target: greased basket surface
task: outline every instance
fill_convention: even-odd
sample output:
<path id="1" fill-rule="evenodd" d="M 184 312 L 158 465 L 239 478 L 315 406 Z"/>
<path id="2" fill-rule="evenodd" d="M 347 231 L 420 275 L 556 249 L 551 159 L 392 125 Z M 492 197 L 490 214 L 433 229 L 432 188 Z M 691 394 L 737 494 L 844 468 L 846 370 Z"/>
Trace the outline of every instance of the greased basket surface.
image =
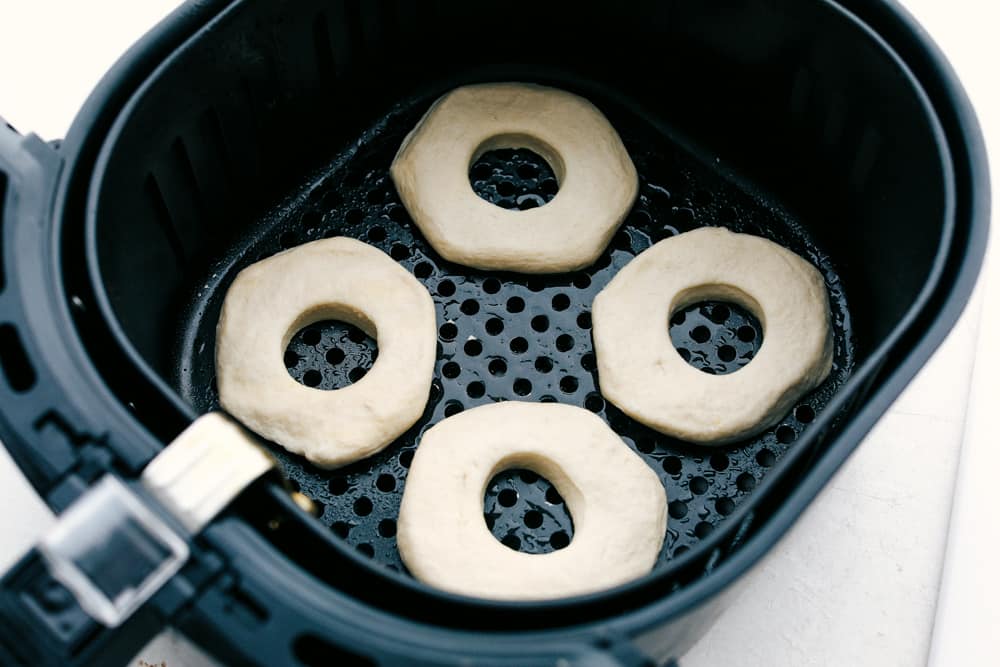
<path id="1" fill-rule="evenodd" d="M 203 412 L 219 406 L 214 380 L 215 327 L 226 287 L 240 268 L 282 250 L 319 238 L 341 235 L 356 238 L 384 250 L 425 284 L 435 300 L 440 335 L 435 376 L 426 412 L 412 428 L 383 451 L 346 468 L 325 472 L 274 445 L 288 479 L 321 507 L 320 519 L 340 538 L 388 568 L 404 570 L 395 542 L 396 519 L 410 461 L 421 434 L 433 424 L 459 411 L 498 400 L 554 401 L 583 407 L 600 415 L 661 477 L 670 503 L 667 532 L 658 565 L 692 548 L 744 500 L 849 376 L 855 358 L 847 302 L 831 260 L 812 243 L 793 216 L 723 173 L 712 157 L 697 157 L 633 110 L 590 96 L 618 130 L 640 174 L 640 197 L 613 242 L 592 267 L 574 273 L 539 276 L 477 271 L 445 261 L 430 248 L 401 205 L 387 172 L 400 142 L 432 100 L 422 98 L 397 107 L 305 183 L 301 189 L 244 234 L 186 305 L 176 382 L 186 400 Z M 769 238 L 799 253 L 819 268 L 827 281 L 835 339 L 834 366 L 828 379 L 775 426 L 757 437 L 725 448 L 700 449 L 660 434 L 632 420 L 601 397 L 591 337 L 590 306 L 594 297 L 632 257 L 664 238 L 704 225 L 720 225 Z M 498 474 L 486 491 L 484 517 L 493 534 L 510 548 L 541 554 L 567 545 L 572 539 L 572 519 L 554 487 L 530 471 L 512 470 Z M 731 304 L 705 302 L 673 314 L 668 335 L 684 358 L 707 373 L 731 373 L 749 362 L 762 341 L 761 325 L 752 315 Z M 375 343 L 358 330 L 340 323 L 322 322 L 296 333 L 284 354 L 289 373 L 301 383 L 323 389 L 341 388 L 363 377 L 377 355 Z M 523 209 L 546 204 L 559 188 L 546 162 L 526 150 L 504 150 L 487 153 L 470 168 L 470 184 L 480 196 L 500 206 Z"/>

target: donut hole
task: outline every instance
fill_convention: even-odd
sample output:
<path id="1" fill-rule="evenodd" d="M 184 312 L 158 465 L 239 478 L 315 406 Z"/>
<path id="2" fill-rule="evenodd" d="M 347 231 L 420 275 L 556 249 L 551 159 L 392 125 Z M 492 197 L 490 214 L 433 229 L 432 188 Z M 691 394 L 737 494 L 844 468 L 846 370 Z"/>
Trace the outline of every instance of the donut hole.
<path id="1" fill-rule="evenodd" d="M 509 548 L 526 553 L 539 554 L 549 553 L 567 547 L 571 541 L 573 533 L 573 523 L 570 511 L 559 492 L 551 482 L 536 471 L 525 468 L 511 468 L 499 472 L 488 482 L 484 496 L 484 520 L 487 527 L 497 540 Z"/>
<path id="2" fill-rule="evenodd" d="M 304 386 L 327 391 L 345 387 L 361 380 L 372 367 L 378 356 L 377 341 L 356 325 L 336 319 L 323 319 L 305 325 L 297 330 L 286 346 L 283 357 L 283 362 L 290 376 Z M 359 322 L 365 329 L 374 330 L 372 324 Z"/>
<path id="3" fill-rule="evenodd" d="M 524 211 L 543 206 L 553 199 L 558 192 L 560 178 L 553 166 L 541 153 L 551 156 L 557 155 L 552 149 L 543 145 L 536 139 L 519 135 L 505 135 L 490 139 L 480 147 L 469 169 L 469 182 L 474 192 L 482 199 L 500 207 L 516 211 Z"/>
<path id="4" fill-rule="evenodd" d="M 679 356 L 691 366 L 708 374 L 725 375 L 738 371 L 753 359 L 763 342 L 763 327 L 754 312 L 734 301 L 710 300 L 698 300 L 673 311 L 670 315 L 668 326 L 669 337 Z M 748 296 L 738 300 L 747 302 L 753 301 Z"/>

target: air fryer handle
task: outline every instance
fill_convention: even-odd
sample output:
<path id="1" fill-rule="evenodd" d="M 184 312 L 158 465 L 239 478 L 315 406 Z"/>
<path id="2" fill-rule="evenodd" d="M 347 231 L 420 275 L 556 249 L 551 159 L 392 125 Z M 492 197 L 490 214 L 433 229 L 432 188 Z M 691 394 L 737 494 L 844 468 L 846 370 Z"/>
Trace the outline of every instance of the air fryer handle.
<path id="1" fill-rule="evenodd" d="M 119 627 L 112 629 L 103 627 L 82 609 L 68 589 L 53 578 L 39 551 L 33 548 L 0 579 L 0 664 L 46 667 L 97 667 L 103 665 L 126 664 L 163 626 L 164 622 L 150 607 L 135 614 Z"/>

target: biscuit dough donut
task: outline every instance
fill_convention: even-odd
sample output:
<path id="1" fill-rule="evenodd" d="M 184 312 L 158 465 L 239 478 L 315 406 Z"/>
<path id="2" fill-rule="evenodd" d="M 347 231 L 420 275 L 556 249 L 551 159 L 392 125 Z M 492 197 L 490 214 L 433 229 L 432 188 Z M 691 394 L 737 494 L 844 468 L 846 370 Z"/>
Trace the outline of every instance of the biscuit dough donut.
<path id="1" fill-rule="evenodd" d="M 724 444 L 750 437 L 772 426 L 786 414 L 796 400 L 822 382 L 831 370 L 833 345 L 826 288 L 820 271 L 794 253 L 768 240 L 719 228 L 702 228 L 658 242 L 626 265 L 596 297 L 592 308 L 594 342 L 601 391 L 606 398 L 635 419 L 663 433 L 694 443 Z M 694 303 L 712 298 L 738 304 L 755 315 L 764 329 L 763 343 L 750 363 L 728 375 L 709 375 L 688 365 L 674 348 L 667 328 L 672 313 Z"/>
<path id="2" fill-rule="evenodd" d="M 637 172 L 615 129 L 595 106 L 581 97 L 557 89 L 522 83 L 493 83 L 460 87 L 439 98 L 404 140 L 389 171 L 405 208 L 435 250 L 450 261 L 480 269 L 538 273 L 566 272 L 587 266 L 597 259 L 632 206 L 638 191 Z M 481 199 L 469 183 L 469 167 L 485 152 L 503 148 L 528 148 L 544 158 L 555 172 L 560 190 L 547 205 L 524 211 L 508 210 Z"/>
<path id="3" fill-rule="evenodd" d="M 421 416 L 429 395 L 436 352 L 435 306 L 427 290 L 410 274 L 380 250 L 346 237 L 310 242 L 267 258 L 242 270 L 227 291 L 217 329 L 216 372 L 221 406 L 252 430 L 323 468 L 335 468 L 368 456 L 392 442 Z M 354 325 L 377 340 L 379 355 L 374 365 L 360 381 L 341 389 L 326 391 L 301 385 L 287 373 L 282 357 L 290 339 L 301 327 L 330 318 Z"/>
<path id="4" fill-rule="evenodd" d="M 408 473 L 398 521 L 398 547 L 405 565 L 416 578 L 430 585 L 456 593 L 487 598 L 514 600 L 547 599 L 582 594 L 619 585 L 649 572 L 657 560 L 666 529 L 666 493 L 656 474 L 600 419 L 582 408 L 565 405 L 508 401 L 477 407 L 439 422 L 423 436 Z M 563 497 L 573 517 L 574 534 L 568 547 L 544 555 L 517 552 L 500 543 L 487 528 L 482 512 L 486 486 L 497 472 L 522 466 L 545 476 Z"/>

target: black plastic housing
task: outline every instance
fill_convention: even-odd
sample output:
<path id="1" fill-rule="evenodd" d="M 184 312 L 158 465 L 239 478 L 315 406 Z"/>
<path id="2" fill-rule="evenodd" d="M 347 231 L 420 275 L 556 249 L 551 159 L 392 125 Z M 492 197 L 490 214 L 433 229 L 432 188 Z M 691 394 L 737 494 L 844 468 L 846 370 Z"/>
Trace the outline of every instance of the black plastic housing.
<path id="1" fill-rule="evenodd" d="M 660 122 L 677 142 L 729 180 L 781 204 L 831 258 L 849 296 L 858 355 L 856 370 L 815 421 L 736 512 L 695 548 L 642 580 L 608 593 L 552 603 L 498 604 L 445 595 L 379 567 L 332 538 L 326 528 L 303 513 L 277 488 L 250 497 L 205 532 L 198 546 L 224 559 L 225 572 L 191 589 L 169 620 L 228 662 L 323 664 L 338 658 L 362 664 L 536 664 L 564 657 L 591 663 L 659 664 L 682 654 L 722 609 L 730 586 L 777 541 L 934 350 L 957 319 L 971 291 L 984 252 L 989 204 L 985 151 L 971 108 L 948 66 L 916 25 L 895 5 L 874 0 L 754 0 L 642 2 L 625 5 L 514 2 L 498 9 L 478 2 L 242 1 L 188 3 L 130 50 L 93 93 L 59 149 L 0 128 L 3 258 L 0 303 L 0 437 L 48 503 L 61 509 L 104 469 L 131 476 L 194 415 L 177 388 L 176 334 L 191 289 L 252 223 L 265 226 L 269 212 L 396 103 L 472 80 L 525 78 L 618 95 Z M 514 17 L 530 18 L 531 31 L 510 28 Z"/>

